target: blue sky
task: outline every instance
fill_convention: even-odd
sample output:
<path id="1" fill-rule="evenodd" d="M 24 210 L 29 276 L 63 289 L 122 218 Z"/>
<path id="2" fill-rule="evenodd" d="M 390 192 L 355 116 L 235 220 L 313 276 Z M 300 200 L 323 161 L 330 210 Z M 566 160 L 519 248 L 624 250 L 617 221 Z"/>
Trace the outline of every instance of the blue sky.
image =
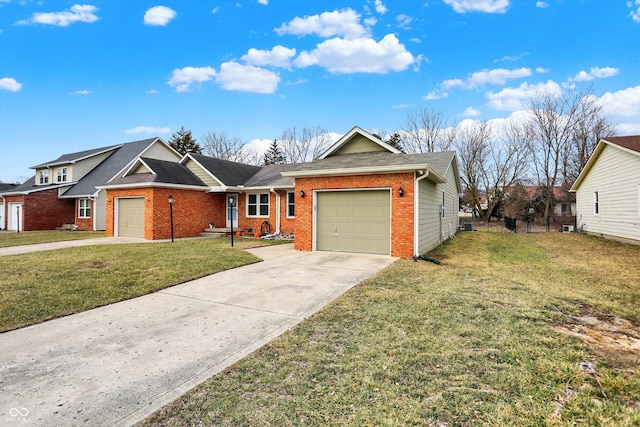
<path id="1" fill-rule="evenodd" d="M 593 93 L 600 98 L 604 114 L 617 125 L 620 135 L 640 134 L 640 0 L 364 0 L 352 1 L 234 0 L 87 1 L 83 3 L 59 0 L 0 0 L 0 180 L 8 182 L 34 174 L 28 167 L 57 158 L 61 154 L 157 136 L 166 140 L 183 125 L 197 138 L 208 132 L 223 132 L 246 141 L 258 150 L 290 127 L 320 126 L 339 136 L 355 126 L 390 133 L 400 129 L 410 111 L 426 107 L 441 111 L 450 120 L 499 120 L 522 114 L 528 97 L 541 90 L 562 91 L 572 85 L 593 84 Z"/>

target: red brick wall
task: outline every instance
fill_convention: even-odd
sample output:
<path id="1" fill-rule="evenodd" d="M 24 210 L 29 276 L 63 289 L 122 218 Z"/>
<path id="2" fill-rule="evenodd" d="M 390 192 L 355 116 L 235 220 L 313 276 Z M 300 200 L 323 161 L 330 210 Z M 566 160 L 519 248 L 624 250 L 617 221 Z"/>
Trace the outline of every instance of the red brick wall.
<path id="1" fill-rule="evenodd" d="M 10 196 L 6 197 L 5 203 L 8 208 L 8 203 L 22 203 L 21 216 L 21 223 L 20 227 L 22 231 L 52 230 L 65 224 L 73 224 L 75 219 L 75 204 L 74 200 L 64 199 L 58 199 L 58 189 L 52 189 L 32 193 L 20 196 Z"/>
<path id="2" fill-rule="evenodd" d="M 171 220 L 168 199 L 169 194 L 174 197 L 173 209 L 174 231 L 174 238 L 195 237 L 204 231 L 212 221 L 218 224 L 224 224 L 224 195 L 210 194 L 202 191 L 169 189 L 163 188 L 144 188 L 140 189 L 119 189 L 107 191 L 107 209 L 106 236 L 114 236 L 115 197 L 145 197 L 145 239 L 152 240 L 171 238 Z"/>
<path id="3" fill-rule="evenodd" d="M 277 222 L 277 212 L 280 211 L 280 230 L 286 234 L 294 230 L 295 219 L 286 219 L 286 191 L 277 190 L 277 193 L 280 197 L 280 205 L 276 206 L 276 195 L 267 190 L 263 190 L 259 193 L 270 193 L 269 204 L 269 217 L 247 217 L 247 193 L 240 193 L 238 198 L 239 200 L 238 210 L 239 216 L 239 228 L 245 229 L 245 235 L 249 235 L 248 229 L 252 229 L 252 235 L 260 231 L 263 222 L 268 221 L 271 228 L 271 233 L 277 232 L 276 228 Z"/>
<path id="4" fill-rule="evenodd" d="M 311 251 L 313 247 L 313 190 L 320 190 L 362 188 L 391 188 L 391 256 L 410 258 L 414 256 L 414 205 L 414 180 L 412 172 L 392 174 L 328 177 L 304 178 L 296 178 L 296 203 L 295 248 L 304 251 Z M 399 187 L 403 188 L 404 196 L 400 197 L 397 192 Z M 305 193 L 305 198 L 300 198 L 299 193 L 302 189 Z"/>
<path id="5" fill-rule="evenodd" d="M 79 231 L 93 231 L 93 223 L 95 204 L 95 200 L 90 200 L 90 218 L 81 218 L 77 215 L 79 215 L 79 199 L 76 199 L 75 204 L 75 223 Z"/>

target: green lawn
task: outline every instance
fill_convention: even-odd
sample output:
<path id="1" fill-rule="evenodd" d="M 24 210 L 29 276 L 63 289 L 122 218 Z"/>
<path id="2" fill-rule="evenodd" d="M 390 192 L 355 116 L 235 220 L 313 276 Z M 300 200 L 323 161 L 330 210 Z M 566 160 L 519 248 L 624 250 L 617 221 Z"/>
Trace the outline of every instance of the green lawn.
<path id="1" fill-rule="evenodd" d="M 4 232 L 0 233 L 0 247 L 4 247 L 43 243 L 62 241 L 105 237 L 105 232 L 89 232 L 79 231 L 75 232 L 65 231 L 29 231 L 20 233 L 12 232 Z"/>
<path id="2" fill-rule="evenodd" d="M 0 324 L 0 332 L 17 328 L 138 296 L 210 274 L 259 261 L 257 257 L 241 249 L 277 243 L 272 241 L 249 239 L 235 239 L 235 247 L 231 249 L 229 239 L 192 239 L 152 243 L 99 245 L 0 257 Z"/>
<path id="3" fill-rule="evenodd" d="M 640 248 L 582 235 L 552 234 L 522 235 L 477 232 L 461 234 L 430 255 L 441 260 L 442 264 L 401 260 L 348 293 L 283 336 L 199 386 L 141 424 L 147 426 L 213 425 L 218 426 L 397 426 L 404 425 L 449 426 L 485 425 L 490 426 L 636 426 L 640 424 Z"/>

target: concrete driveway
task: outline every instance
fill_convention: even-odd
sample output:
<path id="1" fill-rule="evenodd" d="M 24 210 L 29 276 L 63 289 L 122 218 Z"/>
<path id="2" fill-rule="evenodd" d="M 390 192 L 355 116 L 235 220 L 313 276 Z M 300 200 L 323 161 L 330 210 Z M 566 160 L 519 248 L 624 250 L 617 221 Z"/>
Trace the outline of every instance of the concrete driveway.
<path id="1" fill-rule="evenodd" d="M 169 288 L 153 294 L 17 330 L 0 334 L 0 425 L 59 426 L 92 425 L 130 425 L 151 414 L 198 384 L 254 351 L 291 328 L 355 285 L 392 263 L 396 259 L 383 256 L 320 252 L 308 253 L 295 251 L 291 244 L 250 250 L 265 261 Z"/>

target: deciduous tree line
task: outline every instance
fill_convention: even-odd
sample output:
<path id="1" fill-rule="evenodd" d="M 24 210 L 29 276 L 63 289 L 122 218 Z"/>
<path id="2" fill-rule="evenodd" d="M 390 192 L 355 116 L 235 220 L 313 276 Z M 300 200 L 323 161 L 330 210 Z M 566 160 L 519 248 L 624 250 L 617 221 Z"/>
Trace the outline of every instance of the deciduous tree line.
<path id="1" fill-rule="evenodd" d="M 615 135 L 615 126 L 603 117 L 601 107 L 591 88 L 569 88 L 564 94 L 540 93 L 529 99 L 526 113 L 511 118 L 485 121 L 471 120 L 449 121 L 442 112 L 433 109 L 423 108 L 410 112 L 399 130 L 389 134 L 381 129 L 369 130 L 372 134 L 405 153 L 423 153 L 455 150 L 458 156 L 460 173 L 467 201 L 482 220 L 487 221 L 516 186 L 531 185 L 539 187 L 544 196 L 540 214 L 548 218 L 553 208 L 554 188 L 561 187 L 569 199 L 569 189 L 586 163 L 600 138 Z M 325 129 L 319 126 L 294 128 L 285 129 L 279 139 L 275 139 L 263 154 L 249 149 L 245 141 L 222 132 L 210 132 L 202 136 L 200 145 L 184 127 L 169 139 L 170 145 L 182 154 L 191 151 L 226 160 L 256 165 L 305 162 L 315 159 L 334 141 L 334 137 Z M 480 207 L 486 203 L 486 210 Z"/>

